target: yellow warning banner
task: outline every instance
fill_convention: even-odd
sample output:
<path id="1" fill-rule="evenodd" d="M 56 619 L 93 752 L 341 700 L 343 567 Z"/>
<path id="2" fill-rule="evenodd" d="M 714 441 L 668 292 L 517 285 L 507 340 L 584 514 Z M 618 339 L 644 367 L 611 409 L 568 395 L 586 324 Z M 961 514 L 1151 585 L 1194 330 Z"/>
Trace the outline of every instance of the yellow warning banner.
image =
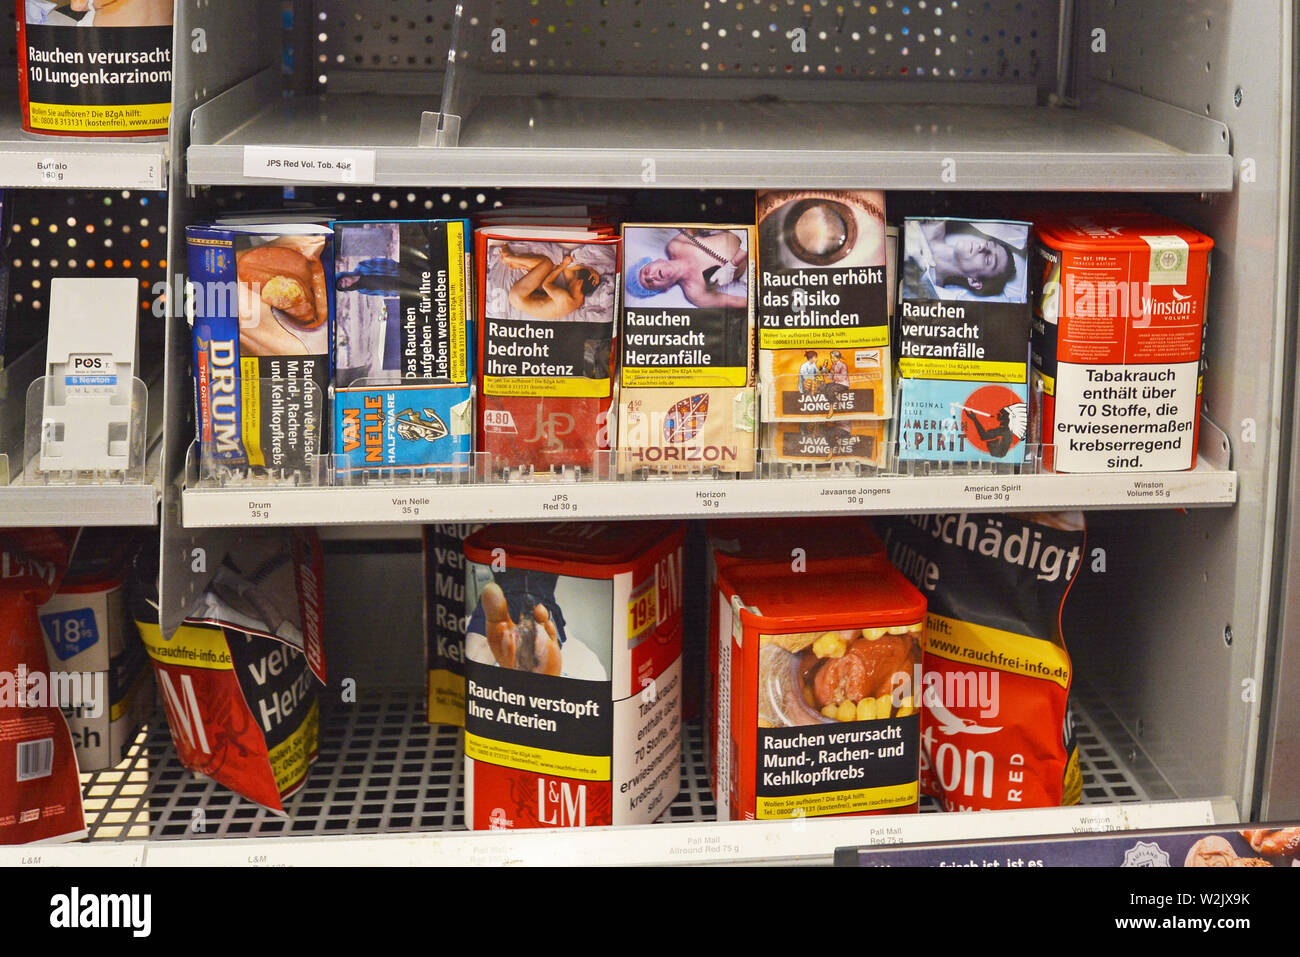
<path id="1" fill-rule="evenodd" d="M 611 781 L 611 759 L 608 755 L 600 756 L 581 755 L 530 747 L 486 738 L 466 732 L 465 739 L 465 755 L 477 761 L 538 773 L 581 780 L 600 781 Z"/>
<path id="2" fill-rule="evenodd" d="M 465 695 L 465 677 L 444 669 L 433 669 L 428 672 L 427 691 L 427 719 L 430 724 L 447 724 L 460 727 L 464 726 L 466 704 Z"/>
<path id="3" fill-rule="evenodd" d="M 184 625 L 179 628 L 170 640 L 163 639 L 158 623 L 136 622 L 149 655 L 160 663 L 213 670 L 234 670 L 226 638 L 221 628 Z"/>
<path id="4" fill-rule="evenodd" d="M 756 803 L 756 818 L 761 819 L 779 819 L 846 814 L 909 806 L 919 801 L 919 787 L 917 781 L 903 784 L 843 791 L 772 797 L 758 796 Z"/>
<path id="5" fill-rule="evenodd" d="M 624 366 L 621 373 L 621 385 L 625 387 L 684 388 L 743 387 L 749 385 L 749 369 L 745 367 L 638 367 Z"/>
<path id="6" fill-rule="evenodd" d="M 899 374 L 905 378 L 916 378 L 936 380 L 1003 382 L 1011 383 L 1024 383 L 1026 378 L 1025 362 L 1008 362 L 921 358 L 899 358 L 898 363 Z"/>
<path id="7" fill-rule="evenodd" d="M 250 466 L 262 466 L 266 464 L 260 444 L 261 432 L 261 383 L 259 379 L 259 360 L 255 358 L 241 358 L 240 363 L 241 410 L 242 420 L 242 438 Z"/>
<path id="8" fill-rule="evenodd" d="M 447 227 L 448 283 L 448 309 L 450 321 L 450 373 L 453 382 L 462 383 L 467 381 L 466 319 L 467 313 L 467 277 L 466 272 L 464 224 L 460 222 L 450 222 Z"/>
<path id="9" fill-rule="evenodd" d="M 858 348 L 881 348 L 889 345 L 889 330 L 887 325 L 860 327 L 838 328 L 759 329 L 759 344 L 761 349 Z"/>
<path id="10" fill-rule="evenodd" d="M 1068 688 L 1071 668 L 1070 659 L 1064 649 L 1048 641 L 930 613 L 927 618 L 925 655 L 933 655 L 953 661 L 1055 682 L 1063 688 Z"/>
<path id="11" fill-rule="evenodd" d="M 32 128 L 64 132 L 89 133 L 122 133 L 138 131 L 166 132 L 171 108 L 171 103 L 141 104 L 126 106 L 85 105 L 65 105 L 30 102 L 29 107 L 29 123 Z"/>
<path id="12" fill-rule="evenodd" d="M 506 396 L 573 397 L 585 397 L 602 398 L 611 395 L 611 378 L 597 379 L 578 376 L 566 377 L 516 377 L 484 376 L 484 394 Z"/>
<path id="13" fill-rule="evenodd" d="M 311 756 L 319 752 L 319 703 L 313 700 L 310 710 L 300 726 L 281 743 L 270 750 L 269 759 L 278 790 L 282 793 L 290 791 L 304 780 L 310 768 Z"/>

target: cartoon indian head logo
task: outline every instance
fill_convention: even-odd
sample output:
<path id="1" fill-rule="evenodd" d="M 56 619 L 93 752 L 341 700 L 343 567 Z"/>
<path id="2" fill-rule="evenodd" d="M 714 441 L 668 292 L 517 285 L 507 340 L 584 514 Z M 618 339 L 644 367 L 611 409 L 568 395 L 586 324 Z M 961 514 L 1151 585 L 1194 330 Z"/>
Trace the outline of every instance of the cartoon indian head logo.
<path id="1" fill-rule="evenodd" d="M 1009 388 L 999 385 L 986 385 L 972 392 L 962 404 L 954 406 L 953 414 L 959 416 L 964 434 L 969 444 L 995 458 L 1003 458 L 1026 437 L 1028 425 L 1028 410 L 1025 399 Z"/>

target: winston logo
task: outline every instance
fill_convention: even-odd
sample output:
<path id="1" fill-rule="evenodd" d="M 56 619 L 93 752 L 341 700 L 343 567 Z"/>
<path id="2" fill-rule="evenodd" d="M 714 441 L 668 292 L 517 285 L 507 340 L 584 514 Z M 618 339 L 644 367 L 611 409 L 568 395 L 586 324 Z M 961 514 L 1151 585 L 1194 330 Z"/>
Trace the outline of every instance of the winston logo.
<path id="1" fill-rule="evenodd" d="M 83 893 L 74 885 L 68 894 L 56 894 L 51 899 L 50 927 L 55 928 L 79 928 L 130 929 L 134 938 L 149 937 L 151 932 L 151 894 L 104 894 Z"/>

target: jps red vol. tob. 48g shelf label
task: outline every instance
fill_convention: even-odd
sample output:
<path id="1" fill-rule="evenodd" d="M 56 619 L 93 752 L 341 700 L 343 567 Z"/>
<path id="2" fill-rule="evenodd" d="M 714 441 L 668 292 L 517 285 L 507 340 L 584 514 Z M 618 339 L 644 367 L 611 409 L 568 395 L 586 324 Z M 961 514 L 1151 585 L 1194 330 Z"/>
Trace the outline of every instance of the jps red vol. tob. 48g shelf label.
<path id="1" fill-rule="evenodd" d="M 467 625 L 465 639 L 465 819 L 471 830 L 637 824 L 654 822 L 677 794 L 680 770 L 683 527 L 658 523 L 490 525 L 465 540 Z"/>

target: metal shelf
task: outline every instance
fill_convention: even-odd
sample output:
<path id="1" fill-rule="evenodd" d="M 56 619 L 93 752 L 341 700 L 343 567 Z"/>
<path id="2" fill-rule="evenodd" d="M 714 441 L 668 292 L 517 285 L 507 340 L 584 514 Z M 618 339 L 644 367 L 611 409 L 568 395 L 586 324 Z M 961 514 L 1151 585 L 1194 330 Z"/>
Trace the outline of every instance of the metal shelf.
<path id="1" fill-rule="evenodd" d="M 97 485 L 37 486 L 13 485 L 0 488 L 0 524 L 10 526 L 149 526 L 158 524 L 159 489 L 153 484 L 124 484 L 120 485 Z"/>
<path id="2" fill-rule="evenodd" d="M 813 818 L 790 821 L 717 823 L 703 758 L 701 730 L 687 724 L 680 794 L 659 823 L 643 827 L 567 829 L 561 842 L 555 830 L 468 832 L 462 828 L 462 737 L 457 728 L 425 725 L 420 694 L 389 694 L 352 707 L 338 705 L 323 720 L 320 757 L 305 787 L 288 801 L 284 818 L 264 810 L 180 766 L 161 715 L 144 731 L 121 767 L 84 776 L 89 843 L 80 847 L 0 848 L 0 864 L 22 863 L 25 856 L 74 864 L 214 865 L 355 864 L 622 864 L 829 861 L 835 846 L 1213 824 L 1236 820 L 1236 808 L 1225 800 L 1171 800 L 1157 783 L 1153 790 L 1128 771 L 1112 744 L 1094 731 L 1086 712 L 1076 712 L 1086 802 L 1078 807 L 970 814 L 927 813 L 885 817 Z M 922 811 L 936 811 L 936 803 L 927 798 Z"/>
<path id="3" fill-rule="evenodd" d="M 375 485 L 356 487 L 282 487 L 251 485 L 223 488 L 189 488 L 183 493 L 182 518 L 186 527 L 424 523 L 435 521 L 537 521 L 565 519 L 701 518 L 741 516 L 829 514 L 851 512 L 893 513 L 1227 506 L 1236 502 L 1237 473 L 1214 469 L 1203 461 L 1194 471 L 1175 473 L 901 476 L 890 477 L 726 480 L 694 479 L 551 484 Z"/>
<path id="4" fill-rule="evenodd" d="M 699 85 L 687 86 L 681 98 L 645 99 L 643 87 L 624 96 L 485 96 L 460 126 L 457 147 L 420 147 L 420 115 L 431 107 L 427 95 L 334 93 L 285 99 L 274 95 L 257 76 L 195 109 L 188 155 L 188 182 L 206 185 L 320 183 L 425 186 L 684 188 L 855 187 L 867 180 L 877 189 L 1223 191 L 1232 189 L 1234 167 L 1223 124 L 1119 93 L 1111 94 L 1105 110 L 1055 109 L 1010 96 L 1006 102 L 771 102 L 765 98 L 737 101 L 701 95 Z M 350 175 L 336 164 L 309 174 L 298 166 L 266 167 L 268 156 L 291 164 L 307 148 L 355 163 Z M 605 92 L 619 92 L 620 78 L 607 79 Z M 1132 114 L 1130 122 L 1115 122 L 1107 117 Z"/>
<path id="5" fill-rule="evenodd" d="M 44 136 L 23 132 L 17 106 L 9 105 L 0 110 L 0 188 L 45 188 L 163 190 L 167 188 L 167 164 L 168 144 L 166 138 L 113 138 Z"/>

